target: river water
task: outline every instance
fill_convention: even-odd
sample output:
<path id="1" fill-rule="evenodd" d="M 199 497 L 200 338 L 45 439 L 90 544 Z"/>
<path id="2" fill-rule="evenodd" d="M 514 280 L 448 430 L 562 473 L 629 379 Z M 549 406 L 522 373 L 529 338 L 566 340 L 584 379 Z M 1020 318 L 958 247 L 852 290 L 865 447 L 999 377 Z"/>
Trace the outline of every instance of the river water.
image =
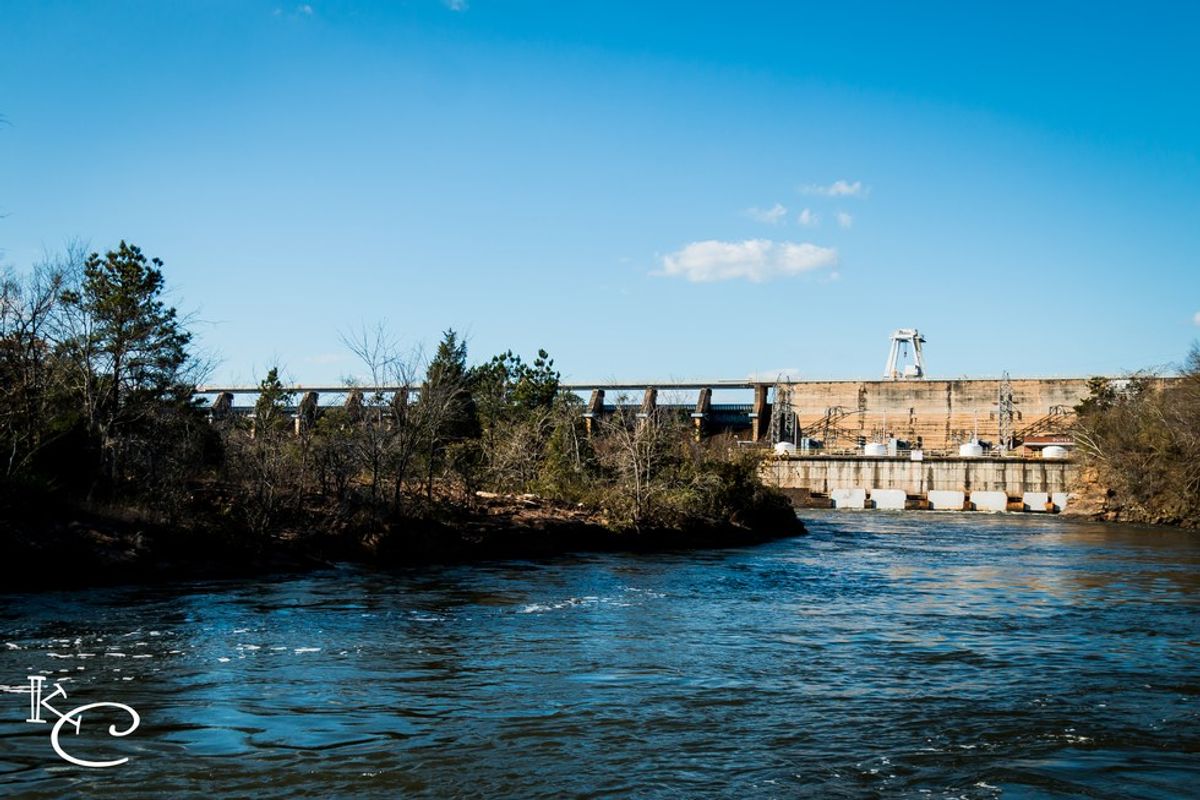
<path id="1" fill-rule="evenodd" d="M 384 572 L 348 568 L 297 577 L 0 596 L 0 795 L 23 797 L 735 797 L 1174 798 L 1200 795 L 1200 536 L 1174 531 L 1078 523 L 1030 516 L 807 512 L 811 535 L 744 549 L 649 555 L 578 555 L 541 563 L 521 562 Z M 48 724 L 28 724 L 31 673 L 59 681 L 70 698 L 51 703 L 60 711 L 92 701 L 124 702 L 141 713 L 141 726 L 125 739 L 106 736 L 107 726 L 129 724 L 117 711 L 88 711 L 79 734 L 64 728 L 63 749 L 86 759 L 130 758 L 123 766 L 90 770 L 66 764 L 51 749 Z"/>

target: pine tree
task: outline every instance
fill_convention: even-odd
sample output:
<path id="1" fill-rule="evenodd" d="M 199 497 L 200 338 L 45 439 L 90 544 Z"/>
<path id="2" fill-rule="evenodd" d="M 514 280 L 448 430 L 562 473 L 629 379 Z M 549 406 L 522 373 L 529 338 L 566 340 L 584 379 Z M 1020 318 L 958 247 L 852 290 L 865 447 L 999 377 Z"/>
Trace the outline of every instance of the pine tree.
<path id="1" fill-rule="evenodd" d="M 286 424 L 286 409 L 293 399 L 292 393 L 288 392 L 279 378 L 277 367 L 272 367 L 260 384 L 260 393 L 255 405 L 255 427 L 264 431 L 280 428 Z"/>
<path id="2" fill-rule="evenodd" d="M 100 445 L 101 465 L 110 480 L 119 476 L 119 453 L 122 436 L 146 420 L 166 401 L 188 400 L 192 388 L 181 384 L 181 373 L 188 360 L 187 346 L 192 336 L 180 324 L 175 310 L 161 299 L 164 288 L 161 259 L 147 259 L 139 248 L 121 241 L 117 249 L 102 256 L 93 252 L 85 262 L 80 287 L 63 293 L 63 302 L 77 312 L 77 331 L 64 347 L 77 365 L 90 430 Z"/>

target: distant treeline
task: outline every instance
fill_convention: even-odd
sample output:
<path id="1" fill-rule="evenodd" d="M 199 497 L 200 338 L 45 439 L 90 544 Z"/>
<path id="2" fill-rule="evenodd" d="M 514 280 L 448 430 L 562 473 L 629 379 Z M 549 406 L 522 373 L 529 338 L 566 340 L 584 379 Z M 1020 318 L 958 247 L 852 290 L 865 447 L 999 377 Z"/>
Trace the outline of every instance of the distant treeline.
<path id="1" fill-rule="evenodd" d="M 1088 479 L 1105 490 L 1104 509 L 1108 516 L 1128 521 L 1200 527 L 1200 348 L 1193 347 L 1180 371 L 1181 379 L 1162 385 L 1151 376 L 1136 375 L 1118 385 L 1104 378 L 1091 379 L 1089 397 L 1078 406 L 1075 436 Z"/>
<path id="2" fill-rule="evenodd" d="M 391 519 L 428 517 L 472 502 L 479 492 L 531 493 L 595 510 L 615 530 L 635 530 L 744 522 L 784 512 L 787 502 L 759 482 L 756 460 L 721 440 L 694 442 L 684 422 L 658 411 L 645 418 L 620 410 L 587 435 L 579 397 L 559 390 L 559 374 L 545 350 L 528 362 L 509 351 L 471 366 L 466 344 L 453 330 L 446 331 L 431 357 L 403 347 L 382 327 L 343 335 L 373 385 L 419 386 L 408 401 L 368 393 L 350 407 L 328 408 L 297 432 L 288 409 L 295 404 L 275 367 L 263 377 L 253 419 L 231 415 L 214 421 L 193 392 L 210 369 L 194 352 L 186 320 L 164 300 L 163 263 L 123 241 L 112 251 L 90 254 L 75 246 L 24 274 L 7 273 L 0 288 L 0 480 L 7 515 L 45 506 L 123 510 L 171 523 L 203 506 L 240 530 L 265 534 L 284 530 L 311 516 L 313 509 Z"/>

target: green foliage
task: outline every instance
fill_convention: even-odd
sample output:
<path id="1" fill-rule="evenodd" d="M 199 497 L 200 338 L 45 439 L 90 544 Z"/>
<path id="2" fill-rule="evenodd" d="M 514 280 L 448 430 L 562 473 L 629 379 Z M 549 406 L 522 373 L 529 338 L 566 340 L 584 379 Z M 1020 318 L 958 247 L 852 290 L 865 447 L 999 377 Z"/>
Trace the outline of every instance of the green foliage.
<path id="1" fill-rule="evenodd" d="M 271 367 L 266 376 L 260 383 L 260 393 L 255 405 L 255 428 L 265 431 L 286 429 L 290 422 L 286 409 L 293 403 L 294 395 L 287 391 L 279 377 L 277 367 Z"/>
<path id="2" fill-rule="evenodd" d="M 163 405 L 181 409 L 190 403 L 190 388 L 183 383 L 182 372 L 188 358 L 189 333 L 181 327 L 175 310 L 163 301 L 164 282 L 160 259 L 147 259 L 138 248 L 122 241 L 117 249 L 102 256 L 93 252 L 84 263 L 81 285 L 63 292 L 61 300 L 72 315 L 73 331 L 60 343 L 60 355 L 76 366 L 77 384 L 90 429 L 99 442 L 104 474 L 111 481 L 122 477 L 129 440 L 148 435 Z"/>
<path id="3" fill-rule="evenodd" d="M 147 259 L 138 248 L 121 241 L 117 250 L 108 252 L 102 257 L 97 253 L 91 254 L 84 265 L 82 286 L 63 293 L 64 302 L 84 312 L 90 321 L 89 329 L 69 345 L 90 356 L 89 361 L 101 380 L 105 412 L 117 416 L 123 408 L 140 399 L 161 399 L 174 389 L 181 369 L 188 357 L 186 348 L 192 336 L 180 326 L 175 309 L 166 305 L 161 298 L 164 288 L 161 259 Z"/>
<path id="4" fill-rule="evenodd" d="M 1135 376 L 1122 391 L 1097 383 L 1088 399 L 1081 403 L 1074 434 L 1080 456 L 1112 494 L 1110 505 L 1123 518 L 1135 521 L 1200 526 L 1200 350 L 1193 346 L 1177 382 L 1162 384 L 1145 376 Z"/>
<path id="5" fill-rule="evenodd" d="M 545 350 L 539 350 L 532 364 L 527 364 L 510 350 L 470 370 L 468 380 L 480 423 L 479 458 L 475 459 L 484 473 L 484 480 L 495 489 L 525 491 L 536 488 L 548 439 L 558 424 L 554 405 L 559 401 L 559 375 Z"/>
<path id="6" fill-rule="evenodd" d="M 452 328 L 445 332 L 433 358 L 430 362 L 420 396 L 420 402 L 437 409 L 437 425 L 433 435 L 438 442 L 446 443 L 479 436 L 479 423 L 475 406 L 470 390 L 468 375 L 466 342 L 460 339 Z"/>
<path id="7" fill-rule="evenodd" d="M 557 400 L 551 429 L 542 448 L 542 457 L 538 466 L 537 482 L 534 488 L 549 495 L 576 502 L 584 500 L 599 477 L 599 468 L 592 439 L 587 435 L 581 414 L 583 407 L 582 401 L 574 394 L 563 394 Z"/>
<path id="8" fill-rule="evenodd" d="M 494 357 L 485 364 L 474 367 L 470 372 L 470 383 L 482 420 L 491 424 L 521 416 L 540 409 L 547 410 L 551 408 L 559 392 L 560 374 L 554 368 L 554 361 L 544 349 L 540 349 L 532 364 L 527 364 L 510 350 Z"/>
<path id="9" fill-rule="evenodd" d="M 1107 378 L 1101 377 L 1093 377 L 1087 380 L 1087 385 L 1089 393 L 1087 397 L 1074 407 L 1077 415 L 1084 415 L 1105 411 L 1112 407 L 1117 398 L 1117 393 Z"/>

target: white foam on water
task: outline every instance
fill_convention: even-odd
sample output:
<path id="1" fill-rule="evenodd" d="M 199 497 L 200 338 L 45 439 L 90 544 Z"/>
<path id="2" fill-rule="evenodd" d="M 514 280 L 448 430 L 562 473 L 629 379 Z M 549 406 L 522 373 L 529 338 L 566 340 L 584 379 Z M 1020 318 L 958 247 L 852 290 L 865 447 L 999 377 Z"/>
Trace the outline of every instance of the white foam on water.
<path id="1" fill-rule="evenodd" d="M 322 649 L 318 647 L 298 647 L 300 648 L 295 648 L 293 652 L 297 654 L 306 653 L 318 652 Z"/>
<path id="2" fill-rule="evenodd" d="M 592 596 L 580 598 L 571 597 L 564 601 L 550 604 L 544 604 L 536 603 L 528 604 L 521 608 L 517 613 L 540 613 L 578 606 L 589 605 L 594 604 L 599 598 Z"/>
<path id="3" fill-rule="evenodd" d="M 10 642 L 6 642 L 6 647 L 11 650 L 18 650 L 22 649 L 20 645 Z"/>
<path id="4" fill-rule="evenodd" d="M 217 659 L 219 663 L 227 663 L 231 661 L 231 659 L 227 657 L 220 657 Z"/>

